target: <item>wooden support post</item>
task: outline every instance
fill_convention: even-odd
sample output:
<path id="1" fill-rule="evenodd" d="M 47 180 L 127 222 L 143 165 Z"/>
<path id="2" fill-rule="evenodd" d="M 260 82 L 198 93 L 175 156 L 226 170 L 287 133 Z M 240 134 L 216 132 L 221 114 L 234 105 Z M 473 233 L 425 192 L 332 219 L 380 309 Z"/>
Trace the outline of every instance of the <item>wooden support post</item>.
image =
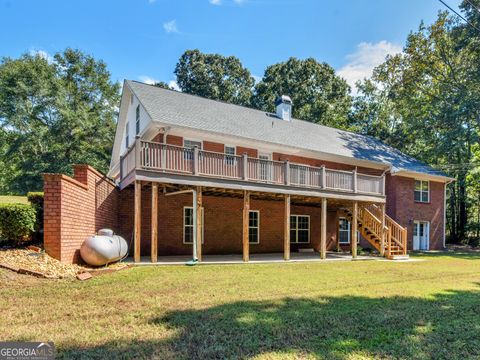
<path id="1" fill-rule="evenodd" d="M 321 188 L 324 189 L 326 188 L 326 172 L 325 167 L 323 164 L 321 167 Z"/>
<path id="2" fill-rule="evenodd" d="M 285 177 L 284 181 L 285 185 L 290 185 L 290 164 L 289 160 L 286 160 L 284 163 L 284 171 Z"/>
<path id="3" fill-rule="evenodd" d="M 321 230 L 320 236 L 321 234 L 320 245 L 320 255 L 321 259 L 326 259 L 326 249 L 327 227 L 327 199 L 322 197 L 321 202 L 321 227 L 320 232 Z"/>
<path id="4" fill-rule="evenodd" d="M 151 209 L 151 226 L 152 224 L 151 231 L 151 262 L 156 264 L 157 260 L 158 248 L 157 249 L 158 235 L 158 183 L 152 181 L 152 193 L 151 202 L 152 200 Z"/>
<path id="5" fill-rule="evenodd" d="M 380 252 L 381 256 L 384 256 L 385 254 L 385 243 L 386 231 L 385 226 L 386 228 L 385 221 L 385 204 L 381 204 L 380 206 L 381 216 L 381 229 L 380 248 Z"/>
<path id="6" fill-rule="evenodd" d="M 140 262 L 141 236 L 141 181 L 135 181 L 134 200 L 134 262 Z"/>
<path id="7" fill-rule="evenodd" d="M 243 261 L 248 263 L 249 259 L 249 221 L 250 199 L 250 194 L 248 191 L 244 191 L 244 195 L 243 218 Z"/>
<path id="8" fill-rule="evenodd" d="M 357 232 L 358 222 L 358 202 L 354 200 L 353 205 L 352 217 L 351 228 L 351 246 L 352 258 L 356 259 L 357 255 L 357 246 L 358 236 Z"/>
<path id="9" fill-rule="evenodd" d="M 197 252 L 197 257 L 198 261 L 202 261 L 202 253 L 203 231 L 203 206 L 202 189 L 199 185 L 197 188 L 197 201 L 196 205 L 195 205 L 197 209 L 196 226 L 197 238 L 196 236 L 197 242 L 196 240 Z"/>
<path id="10" fill-rule="evenodd" d="M 242 170 L 242 179 L 244 180 L 248 180 L 248 155 L 247 153 L 243 153 L 242 156 L 242 161 L 243 165 Z"/>
<path id="11" fill-rule="evenodd" d="M 285 195 L 285 202 L 284 227 L 284 260 L 290 260 L 290 211 L 291 197 L 288 193 L 288 195 Z"/>

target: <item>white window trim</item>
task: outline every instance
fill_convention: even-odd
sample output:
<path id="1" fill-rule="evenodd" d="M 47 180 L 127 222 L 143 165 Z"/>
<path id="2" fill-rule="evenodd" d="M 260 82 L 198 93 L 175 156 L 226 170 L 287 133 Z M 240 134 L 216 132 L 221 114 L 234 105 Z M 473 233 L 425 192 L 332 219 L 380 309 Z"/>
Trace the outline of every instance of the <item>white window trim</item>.
<path id="1" fill-rule="evenodd" d="M 183 233 L 183 238 L 182 240 L 183 244 L 189 245 L 193 245 L 193 241 L 191 242 L 186 242 L 185 240 L 186 228 L 189 227 L 195 228 L 194 224 L 192 225 L 188 225 L 188 227 L 185 223 L 185 210 L 188 209 L 192 209 L 193 212 L 193 207 L 191 206 L 184 206 L 183 208 L 182 219 L 183 225 L 182 223 Z M 204 212 L 202 212 L 202 244 L 206 243 L 205 242 L 204 229 L 205 229 L 204 224 Z"/>
<path id="2" fill-rule="evenodd" d="M 258 210 L 249 210 L 249 218 L 250 216 L 250 212 L 253 212 L 258 214 L 258 223 L 257 227 L 251 227 L 249 221 L 248 226 L 249 233 L 247 234 L 250 234 L 250 228 L 256 228 L 258 229 L 257 234 L 257 241 L 255 242 L 251 242 L 250 239 L 250 235 L 248 235 L 249 237 L 249 244 L 259 244 L 260 242 L 260 211 Z"/>
<path id="3" fill-rule="evenodd" d="M 126 148 L 127 150 L 130 146 L 130 138 L 129 134 L 130 128 L 130 123 L 131 122 L 127 121 L 125 127 L 125 134 L 126 134 L 125 138 L 125 142 Z"/>
<path id="4" fill-rule="evenodd" d="M 337 230 L 338 228 L 338 235 L 340 232 L 340 220 L 342 219 L 347 221 L 348 225 L 348 242 L 341 242 L 340 240 L 340 236 L 338 236 L 338 244 L 343 245 L 350 245 L 351 243 L 351 223 L 347 218 L 343 217 L 339 217 L 338 225 Z M 360 242 L 360 233 L 358 229 L 357 231 L 357 244 L 361 243 Z M 341 230 L 344 232 L 345 232 L 345 230 Z"/>
<path id="5" fill-rule="evenodd" d="M 311 220 L 310 215 L 298 214 L 292 214 L 289 216 L 293 217 L 297 217 L 297 221 L 296 223 L 297 225 L 295 231 L 296 229 L 296 234 L 295 241 L 292 240 L 292 238 L 290 238 L 290 243 L 293 244 L 310 244 L 311 240 Z M 308 242 L 298 242 L 298 217 L 307 217 L 308 219 Z M 291 230 L 292 230 L 291 226 L 290 229 Z M 291 220 L 290 223 L 291 225 Z"/>
<path id="6" fill-rule="evenodd" d="M 141 129 L 140 127 L 141 123 L 141 108 L 139 103 L 135 108 L 135 136 L 140 135 Z M 137 115 L 137 110 L 138 112 L 138 118 Z"/>
<path id="7" fill-rule="evenodd" d="M 428 180 L 415 179 L 414 188 L 414 197 L 415 197 L 415 193 L 418 191 L 420 192 L 420 200 L 415 200 L 415 198 L 414 199 L 415 202 L 424 203 L 429 203 L 430 201 L 430 181 Z M 424 183 L 425 181 L 428 185 L 427 196 L 427 201 L 423 201 L 422 198 L 422 194 L 426 191 L 422 190 L 423 181 Z M 420 181 L 420 190 L 418 190 L 415 189 L 417 180 L 418 181 Z"/>
<path id="8" fill-rule="evenodd" d="M 186 147 L 185 143 L 189 141 L 189 142 L 193 142 L 200 143 L 200 147 L 199 150 L 203 150 L 204 145 L 202 140 L 193 138 L 184 138 L 183 141 L 183 147 Z"/>
<path id="9" fill-rule="evenodd" d="M 237 149 L 236 146 L 232 145 L 224 144 L 224 148 L 225 160 L 226 165 L 234 166 L 236 163 L 236 153 Z M 234 149 L 233 154 L 227 154 L 226 149 L 229 148 Z"/>

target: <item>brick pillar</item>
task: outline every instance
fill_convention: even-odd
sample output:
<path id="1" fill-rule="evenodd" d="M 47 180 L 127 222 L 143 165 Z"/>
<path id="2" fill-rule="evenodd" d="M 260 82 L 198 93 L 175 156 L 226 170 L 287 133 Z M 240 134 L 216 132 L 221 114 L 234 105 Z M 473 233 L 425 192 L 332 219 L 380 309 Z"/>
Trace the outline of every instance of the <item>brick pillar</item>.
<path id="1" fill-rule="evenodd" d="M 56 259 L 61 259 L 61 175 L 55 174 L 44 174 L 44 245 L 46 252 Z"/>

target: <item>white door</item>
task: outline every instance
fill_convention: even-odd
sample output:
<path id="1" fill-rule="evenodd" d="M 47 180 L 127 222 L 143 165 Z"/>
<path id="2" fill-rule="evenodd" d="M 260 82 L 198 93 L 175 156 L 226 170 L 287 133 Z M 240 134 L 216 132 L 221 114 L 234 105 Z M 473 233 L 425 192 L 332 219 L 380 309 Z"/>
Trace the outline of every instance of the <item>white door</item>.
<path id="1" fill-rule="evenodd" d="M 429 223 L 424 221 L 414 221 L 413 242 L 413 250 L 428 250 L 429 248 Z"/>

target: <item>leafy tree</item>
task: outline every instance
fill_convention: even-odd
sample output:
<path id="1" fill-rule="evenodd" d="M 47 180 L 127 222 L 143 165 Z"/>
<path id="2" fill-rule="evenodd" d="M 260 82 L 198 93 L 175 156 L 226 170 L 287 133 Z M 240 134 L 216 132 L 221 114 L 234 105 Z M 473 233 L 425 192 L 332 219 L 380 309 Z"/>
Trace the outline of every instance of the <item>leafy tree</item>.
<path id="1" fill-rule="evenodd" d="M 325 125 L 343 128 L 349 128 L 349 114 L 352 102 L 351 96 L 349 95 L 350 89 L 345 80 L 335 74 L 334 68 L 325 63 L 320 63 L 312 58 L 302 60 L 291 58 L 285 62 L 279 63 L 268 67 L 262 79 L 255 87 L 254 106 L 262 110 L 273 112 L 275 99 L 281 95 L 289 95 L 292 99 L 293 105 L 292 112 L 294 117 Z"/>
<path id="2" fill-rule="evenodd" d="M 88 163 L 102 171 L 107 171 L 114 134 L 116 109 L 119 99 L 119 85 L 111 82 L 105 63 L 77 50 L 67 49 L 62 53 L 56 53 L 52 62 L 39 55 L 26 54 L 17 59 L 4 58 L 0 64 L 0 126 L 4 134 L 8 139 L 8 144 L 1 154 L 0 162 L 11 164 L 13 177 L 3 188 L 10 192 L 23 193 L 27 191 L 42 189 L 41 172 L 58 172 L 69 173 L 71 165 L 75 163 Z"/>
<path id="3" fill-rule="evenodd" d="M 163 81 L 159 81 L 154 84 L 154 85 L 161 88 L 166 89 L 173 90 L 173 88 L 167 83 Z"/>
<path id="4" fill-rule="evenodd" d="M 475 51 L 479 36 L 471 37 L 455 19 L 443 11 L 432 25 L 426 26 L 422 23 L 417 31 L 410 34 L 402 54 L 388 58 L 383 64 L 376 68 L 370 82 L 364 81 L 360 87 L 360 95 L 355 101 L 354 123 L 366 133 L 372 133 L 395 145 L 405 152 L 437 166 L 451 176 L 456 178 L 456 182 L 450 186 L 450 194 L 448 210 L 448 226 L 452 240 L 459 240 L 467 237 L 469 201 L 467 187 L 467 177 L 472 160 L 472 146 L 478 142 L 480 127 L 479 108 L 480 100 L 478 51 Z"/>
<path id="5" fill-rule="evenodd" d="M 205 54 L 197 50 L 187 50 L 180 58 L 177 64 L 174 72 L 176 76 L 178 85 L 182 92 L 193 94 L 216 100 L 220 100 L 231 103 L 242 105 L 250 105 L 254 80 L 249 71 L 243 67 L 239 59 L 232 56 L 227 57 L 217 54 Z"/>

